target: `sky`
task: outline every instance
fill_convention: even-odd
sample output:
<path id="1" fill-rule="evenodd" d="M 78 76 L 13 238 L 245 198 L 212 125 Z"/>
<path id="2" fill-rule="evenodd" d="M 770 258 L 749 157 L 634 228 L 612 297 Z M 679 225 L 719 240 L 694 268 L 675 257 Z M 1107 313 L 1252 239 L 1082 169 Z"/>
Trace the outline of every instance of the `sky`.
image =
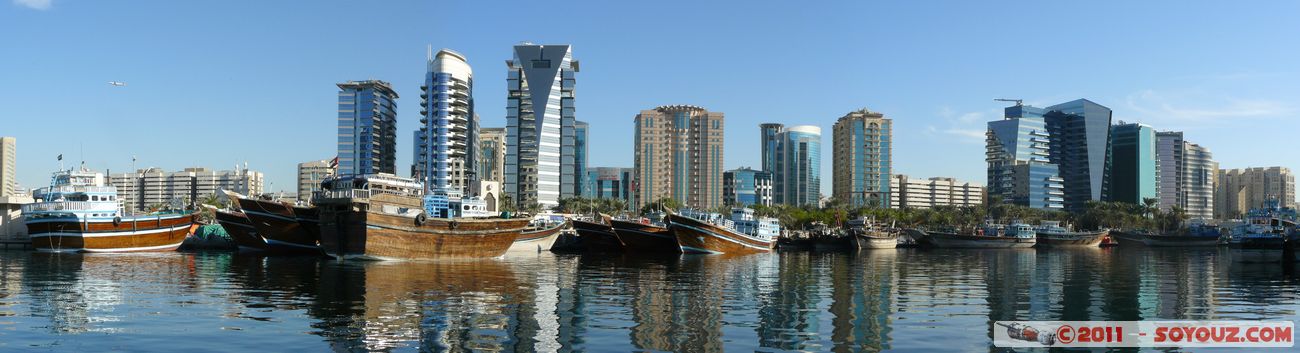
<path id="1" fill-rule="evenodd" d="M 1187 140 L 1209 147 L 1223 169 L 1262 166 L 1300 167 L 1296 136 L 1300 123 L 1300 2 L 1122 1 L 1064 2 L 1022 1 L 493 1 L 204 1 L 10 0 L 0 6 L 0 136 L 17 136 L 19 183 L 30 188 L 47 185 L 58 156 L 117 174 L 133 167 L 160 167 L 170 172 L 193 166 L 228 169 L 244 164 L 267 175 L 270 191 L 295 191 L 296 163 L 333 157 L 338 82 L 379 78 L 392 83 L 398 93 L 398 172 L 409 173 L 413 132 L 419 121 L 419 89 L 425 73 L 426 47 L 453 49 L 466 55 L 475 72 L 474 96 L 482 127 L 504 126 L 506 61 L 516 43 L 569 44 L 582 66 L 577 78 L 576 117 L 591 124 L 588 166 L 632 167 L 632 118 L 642 109 L 686 103 L 726 114 L 725 168 L 759 167 L 759 123 L 821 126 L 823 133 L 822 194 L 831 194 L 831 128 L 837 118 L 864 107 L 894 119 L 894 172 L 916 177 L 948 176 L 983 184 L 985 172 L 983 136 L 987 121 L 1000 118 L 1004 103 L 993 98 L 1015 98 L 1043 107 L 1084 97 L 1113 109 L 1115 121 L 1148 123 L 1157 129 L 1185 131 Z"/>

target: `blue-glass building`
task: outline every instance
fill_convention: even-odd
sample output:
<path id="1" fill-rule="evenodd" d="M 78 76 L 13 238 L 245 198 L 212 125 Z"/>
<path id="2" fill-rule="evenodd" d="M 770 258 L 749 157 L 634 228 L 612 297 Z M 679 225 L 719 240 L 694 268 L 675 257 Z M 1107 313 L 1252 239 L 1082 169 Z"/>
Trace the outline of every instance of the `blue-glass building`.
<path id="1" fill-rule="evenodd" d="M 782 124 L 767 123 L 759 125 L 763 138 L 761 147 L 763 170 L 772 174 L 773 203 L 792 205 L 817 205 L 820 197 L 820 152 L 821 132 L 818 126 L 805 125 L 786 128 Z"/>
<path id="2" fill-rule="evenodd" d="M 754 170 L 749 168 L 740 168 L 724 172 L 723 183 L 723 197 L 725 205 L 739 207 L 754 205 L 772 206 L 773 202 L 773 176 L 770 172 Z"/>
<path id="3" fill-rule="evenodd" d="M 1051 136 L 1050 160 L 1058 165 L 1061 178 L 1063 179 L 1065 208 L 1072 211 L 1082 211 L 1088 201 L 1103 201 L 1105 178 L 1105 172 L 1109 155 L 1112 112 L 1109 108 L 1085 99 L 1079 99 L 1046 108 L 1047 112 L 1043 114 L 1048 132 Z"/>
<path id="4" fill-rule="evenodd" d="M 508 61 L 506 108 L 506 153 L 503 191 L 520 207 L 535 203 L 547 208 L 556 206 L 560 198 L 580 195 L 579 189 L 581 173 L 573 167 L 576 163 L 575 83 L 580 62 L 573 59 L 570 45 L 540 45 L 525 43 L 513 47 L 514 57 Z"/>
<path id="5" fill-rule="evenodd" d="M 399 97 L 388 82 L 377 80 L 339 82 L 337 128 L 338 175 L 359 175 L 381 173 L 395 174 L 396 140 L 396 108 L 395 101 Z"/>
<path id="6" fill-rule="evenodd" d="M 780 141 L 778 136 L 784 129 L 783 124 L 773 123 L 760 124 L 761 136 L 761 170 L 774 173 L 777 168 L 778 164 Z"/>
<path id="7" fill-rule="evenodd" d="M 1050 160 L 1053 136 L 1048 132 L 1044 115 L 1047 111 L 1040 108 L 1018 104 L 1004 109 L 1004 119 L 989 122 L 986 140 L 987 184 L 989 197 L 1000 197 L 1005 202 L 1040 209 L 1060 210 L 1064 207 L 1063 179 L 1059 175 L 1058 166 Z"/>
<path id="8" fill-rule="evenodd" d="M 588 168 L 585 174 L 582 197 L 598 199 L 619 199 L 628 202 L 629 209 L 633 208 L 631 194 L 633 190 L 631 183 L 634 172 L 633 168 L 596 167 Z"/>
<path id="9" fill-rule="evenodd" d="M 415 131 L 412 177 L 424 183 L 427 192 L 447 193 L 453 198 L 469 194 L 468 188 L 476 177 L 474 162 L 477 154 L 475 148 L 478 143 L 476 117 L 474 111 L 472 70 L 462 54 L 443 48 L 436 55 L 431 55 L 428 59 L 425 81 L 421 88 L 422 110 L 421 127 Z"/>
<path id="10" fill-rule="evenodd" d="M 1136 123 L 1128 124 L 1122 123 L 1111 127 L 1111 144 L 1109 169 L 1106 182 L 1107 200 L 1141 204 L 1145 198 L 1158 199 L 1157 175 L 1156 132 L 1151 126 Z"/>
<path id="11" fill-rule="evenodd" d="M 574 185 L 570 186 L 567 192 L 562 193 L 562 197 L 579 196 L 586 195 L 585 185 L 584 180 L 588 171 L 587 162 L 587 146 L 589 126 L 586 122 L 578 121 L 574 121 L 573 156 L 572 163 L 566 165 L 566 168 L 570 168 L 575 176 Z"/>

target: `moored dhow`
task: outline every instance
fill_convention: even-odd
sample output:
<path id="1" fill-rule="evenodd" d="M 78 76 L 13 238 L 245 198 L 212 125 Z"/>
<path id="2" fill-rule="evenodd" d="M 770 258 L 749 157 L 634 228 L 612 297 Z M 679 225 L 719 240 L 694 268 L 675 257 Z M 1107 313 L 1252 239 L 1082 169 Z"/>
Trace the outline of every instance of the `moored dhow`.
<path id="1" fill-rule="evenodd" d="M 1112 231 L 1111 235 L 1121 245 L 1142 245 L 1150 247 L 1202 247 L 1217 246 L 1220 241 L 1221 232 L 1217 226 L 1206 224 L 1191 224 L 1187 228 L 1169 233 L 1153 233 L 1141 230 L 1134 230 Z"/>
<path id="2" fill-rule="evenodd" d="M 849 233 L 853 238 L 855 243 L 859 249 L 895 249 L 898 245 L 900 232 L 892 227 L 885 227 L 884 225 L 875 223 L 873 219 L 863 217 L 848 221 L 848 227 Z"/>
<path id="3" fill-rule="evenodd" d="M 1230 248 L 1230 257 L 1237 262 L 1249 262 L 1258 263 L 1279 262 L 1283 261 L 1289 235 L 1296 228 L 1296 210 L 1289 208 L 1280 207 L 1276 201 L 1270 201 L 1267 207 L 1248 210 L 1246 223 L 1233 228 L 1223 241 Z"/>
<path id="4" fill-rule="evenodd" d="M 979 228 L 973 233 L 960 233 L 956 231 L 935 231 L 917 230 L 920 239 L 928 245 L 940 248 L 1030 248 L 1036 244 L 1036 235 L 1032 226 L 1016 222 L 1007 225 L 995 224 L 990 222 Z"/>
<path id="5" fill-rule="evenodd" d="M 572 220 L 573 227 L 577 234 L 584 250 L 588 251 L 605 252 L 620 252 L 624 250 L 624 245 L 617 236 L 610 224 L 611 217 L 600 213 L 599 220 L 590 221 L 582 219 L 576 219 Z"/>
<path id="6" fill-rule="evenodd" d="M 444 195 L 423 195 L 423 185 L 408 178 L 400 178 L 390 174 L 370 174 L 359 176 L 345 176 L 325 181 L 322 190 L 315 197 L 321 220 L 321 247 L 326 254 L 343 259 L 439 259 L 496 257 L 505 254 L 530 221 L 525 218 L 512 219 L 465 217 L 442 214 L 448 210 L 459 210 L 461 205 Z"/>
<path id="7" fill-rule="evenodd" d="M 263 252 L 268 250 L 269 246 L 264 238 L 262 238 L 245 214 L 237 210 L 229 209 L 220 209 L 210 206 L 204 205 L 214 212 L 216 222 L 229 234 L 239 251 L 248 252 Z"/>
<path id="8" fill-rule="evenodd" d="M 225 191 L 226 195 L 231 199 L 246 216 L 256 230 L 269 246 L 269 250 L 275 252 L 319 253 L 319 234 L 314 234 L 303 225 L 295 211 L 294 205 L 288 203 L 247 196 L 230 191 Z"/>
<path id="9" fill-rule="evenodd" d="M 138 215 L 126 216 L 115 186 L 104 186 L 104 175 L 84 169 L 63 171 L 54 173 L 51 186 L 36 190 L 33 195 L 36 202 L 21 207 L 33 248 L 39 251 L 125 252 L 130 251 L 171 251 L 177 249 L 192 231 L 194 217 L 191 211 L 162 211 Z"/>
<path id="10" fill-rule="evenodd" d="M 717 213 L 702 212 L 689 209 L 667 214 L 667 222 L 677 240 L 682 252 L 687 253 L 726 254 L 740 254 L 769 252 L 773 250 L 776 239 L 780 232 L 779 222 L 773 218 L 756 218 L 751 208 L 734 208 L 732 212 L 732 217 L 728 219 Z"/>
<path id="11" fill-rule="evenodd" d="M 1065 247 L 1069 246 L 1090 247 L 1099 247 L 1099 245 L 1106 237 L 1109 233 L 1109 230 L 1088 231 L 1073 231 L 1068 227 L 1064 226 L 1058 221 L 1041 221 L 1038 227 L 1035 227 L 1037 246 L 1042 247 Z"/>
<path id="12" fill-rule="evenodd" d="M 565 229 L 570 227 L 569 221 L 560 216 L 558 220 L 550 217 L 542 217 L 540 218 L 534 218 L 529 227 L 520 233 L 508 250 L 509 253 L 538 253 L 551 250 L 556 241 Z"/>
<path id="13" fill-rule="evenodd" d="M 629 220 L 611 219 L 610 224 L 621 243 L 625 245 L 625 251 L 631 253 L 680 253 L 681 249 L 673 232 L 661 223 L 657 223 L 650 219 L 643 218 L 639 220 Z"/>

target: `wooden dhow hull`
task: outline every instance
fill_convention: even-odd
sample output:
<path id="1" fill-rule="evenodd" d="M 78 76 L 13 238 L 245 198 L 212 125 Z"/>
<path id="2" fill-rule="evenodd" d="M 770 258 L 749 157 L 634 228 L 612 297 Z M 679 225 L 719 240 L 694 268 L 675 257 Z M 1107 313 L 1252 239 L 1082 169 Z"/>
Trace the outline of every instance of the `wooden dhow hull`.
<path id="1" fill-rule="evenodd" d="M 229 234 L 234 242 L 237 246 L 239 251 L 252 252 L 263 252 L 268 250 L 269 246 L 265 240 L 259 235 L 249 219 L 241 212 L 236 212 L 221 210 L 214 210 L 218 224 Z"/>
<path id="2" fill-rule="evenodd" d="M 294 215 L 302 230 L 307 233 L 307 236 L 314 240 L 319 241 L 320 236 L 319 211 L 316 207 L 293 206 Z"/>
<path id="3" fill-rule="evenodd" d="M 1287 237 L 1269 237 L 1267 238 L 1249 238 L 1230 241 L 1227 245 L 1229 249 L 1229 256 L 1234 262 L 1253 263 L 1267 263 L 1280 262 L 1284 259 Z"/>
<path id="4" fill-rule="evenodd" d="M 531 253 L 533 254 L 551 250 L 555 242 L 563 231 L 570 226 L 567 222 L 550 228 L 530 231 L 524 231 L 519 234 L 507 251 L 509 253 Z"/>
<path id="5" fill-rule="evenodd" d="M 1037 246 L 1044 247 L 1099 247 L 1099 245 L 1106 237 L 1109 231 L 1094 231 L 1092 232 L 1045 233 L 1041 232 L 1036 233 L 1037 242 Z"/>
<path id="6" fill-rule="evenodd" d="M 33 248 L 38 251 L 51 252 L 123 252 L 146 251 L 174 251 L 182 244 L 187 236 L 192 233 L 194 225 L 194 216 L 188 212 L 177 214 L 151 215 L 120 218 L 118 222 L 110 219 L 85 221 L 79 221 L 75 218 L 48 218 L 30 221 L 26 224 Z"/>
<path id="7" fill-rule="evenodd" d="M 680 253 L 681 249 L 673 232 L 667 228 L 621 220 L 611 220 L 610 224 L 616 236 L 625 247 L 627 252 L 632 253 Z"/>
<path id="8" fill-rule="evenodd" d="M 934 247 L 941 248 L 1028 248 L 1033 247 L 1036 243 L 1036 238 L 1024 238 L 993 236 L 962 234 L 947 232 L 927 232 L 924 232 L 923 241 Z"/>
<path id="9" fill-rule="evenodd" d="M 1154 235 L 1116 231 L 1112 231 L 1111 236 L 1118 241 L 1120 245 L 1142 245 L 1150 247 L 1207 247 L 1216 246 L 1220 243 L 1218 237 L 1175 235 Z"/>
<path id="10" fill-rule="evenodd" d="M 855 244 L 859 249 L 893 249 L 897 248 L 899 239 L 897 235 L 891 236 L 884 234 L 876 233 L 878 234 L 856 234 L 853 236 Z"/>
<path id="11" fill-rule="evenodd" d="M 422 202 L 417 198 L 382 194 L 360 199 L 347 198 L 318 200 L 317 206 L 320 210 L 321 224 L 321 248 L 326 254 L 343 259 L 364 259 L 373 260 L 406 259 L 422 260 L 497 257 L 505 254 L 530 221 L 526 219 L 450 219 L 428 218 L 421 224 L 417 224 L 418 217 L 396 215 L 382 212 L 383 206 L 393 205 L 417 210 Z"/>
<path id="12" fill-rule="evenodd" d="M 295 213 L 292 205 L 266 200 L 261 200 L 244 197 L 231 197 L 238 200 L 239 208 L 249 219 L 256 230 L 269 246 L 270 251 L 276 252 L 319 253 L 319 236 L 313 234 L 303 227 Z"/>
<path id="13" fill-rule="evenodd" d="M 772 252 L 774 245 L 774 241 L 763 241 L 704 222 L 695 219 L 674 214 L 668 214 L 666 220 L 678 241 L 683 253 L 726 254 L 742 254 Z"/>
<path id="14" fill-rule="evenodd" d="M 608 252 L 620 252 L 624 250 L 624 245 L 615 234 L 612 227 L 606 224 L 575 220 L 571 222 L 575 231 L 576 231 L 583 246 L 587 251 Z"/>

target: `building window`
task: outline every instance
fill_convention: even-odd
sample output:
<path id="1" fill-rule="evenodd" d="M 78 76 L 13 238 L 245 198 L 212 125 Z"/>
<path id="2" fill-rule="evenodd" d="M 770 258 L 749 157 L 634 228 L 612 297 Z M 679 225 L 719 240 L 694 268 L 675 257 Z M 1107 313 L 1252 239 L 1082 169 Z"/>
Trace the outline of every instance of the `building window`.
<path id="1" fill-rule="evenodd" d="M 532 60 L 532 62 L 533 68 L 538 69 L 544 69 L 551 68 L 551 61 L 549 60 Z"/>

